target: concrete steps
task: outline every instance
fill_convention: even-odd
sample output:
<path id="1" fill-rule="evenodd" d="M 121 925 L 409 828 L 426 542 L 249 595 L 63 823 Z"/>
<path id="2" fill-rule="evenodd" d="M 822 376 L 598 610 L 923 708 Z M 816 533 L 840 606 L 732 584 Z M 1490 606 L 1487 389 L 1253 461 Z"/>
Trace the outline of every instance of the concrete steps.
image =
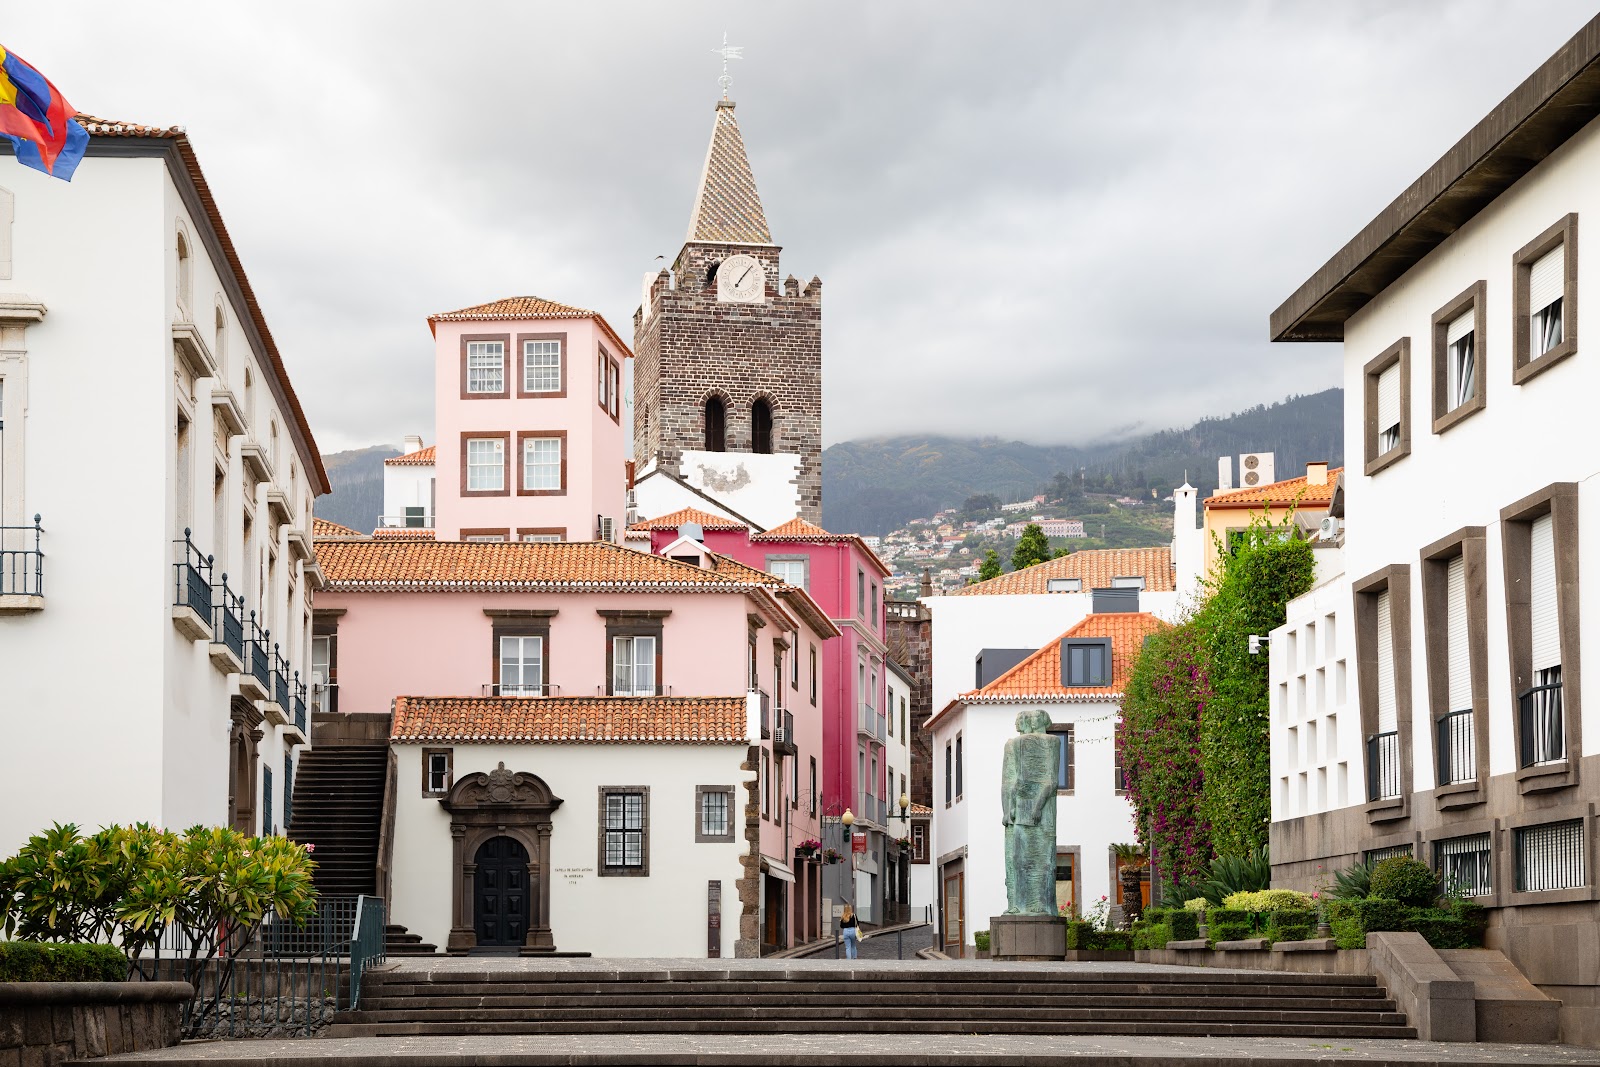
<path id="1" fill-rule="evenodd" d="M 327 897 L 375 893 L 384 782 L 387 773 L 388 745 L 384 742 L 333 743 L 316 746 L 302 756 L 296 769 L 291 823 L 287 834 L 292 840 L 315 845 L 313 857 L 318 866 L 313 878 L 320 895 Z"/>
<path id="2" fill-rule="evenodd" d="M 328 1033 L 329 1038 L 501 1035 L 664 1034 L 782 1034 L 786 1033 L 1249 1036 L 1320 1038 L 1412 1038 L 1416 1033 L 1371 976 L 1267 975 L 1236 972 L 1191 973 L 1158 971 L 1104 972 L 947 968 L 932 963 L 926 967 L 852 968 L 847 974 L 829 974 L 826 969 L 745 971 L 675 971 L 539 972 L 520 969 L 423 971 L 406 966 L 365 976 L 361 1010 L 339 1014 Z"/>

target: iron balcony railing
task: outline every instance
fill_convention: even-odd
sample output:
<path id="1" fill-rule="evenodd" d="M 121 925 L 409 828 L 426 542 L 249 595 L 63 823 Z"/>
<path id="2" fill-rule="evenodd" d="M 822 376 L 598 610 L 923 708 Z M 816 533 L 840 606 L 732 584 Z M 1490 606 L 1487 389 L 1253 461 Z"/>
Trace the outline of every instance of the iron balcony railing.
<path id="1" fill-rule="evenodd" d="M 484 696 L 530 697 L 549 696 L 560 696 L 561 685 L 548 683 L 534 684 L 513 684 L 491 683 L 481 686 L 480 693 Z M 605 695 L 603 689 L 599 689 L 596 695 Z"/>
<path id="2" fill-rule="evenodd" d="M 776 720 L 782 723 L 781 729 L 774 742 L 774 751 L 781 755 L 794 755 L 797 749 L 794 731 L 794 717 L 792 712 L 781 710 L 775 713 Z"/>
<path id="3" fill-rule="evenodd" d="M 43 552 L 41 546 L 42 525 L 40 515 L 35 514 L 32 526 L 0 526 L 0 595 L 20 595 L 43 596 L 42 575 Z"/>
<path id="4" fill-rule="evenodd" d="M 212 589 L 213 557 L 203 555 L 193 543 L 191 529 L 186 528 L 182 539 L 174 542 L 178 549 L 175 565 L 175 606 L 188 607 L 211 623 L 213 612 Z"/>
<path id="5" fill-rule="evenodd" d="M 381 515 L 378 521 L 379 528 L 392 529 L 432 529 L 434 525 L 433 515 Z"/>
<path id="6" fill-rule="evenodd" d="M 251 674 L 265 691 L 272 692 L 271 664 L 269 646 L 270 633 L 262 629 L 257 620 L 256 613 L 253 609 L 250 613 L 249 630 L 249 669 Z"/>
<path id="7" fill-rule="evenodd" d="M 1519 694 L 1520 767 L 1524 768 L 1541 764 L 1559 762 L 1565 758 L 1565 747 L 1562 684 L 1558 681 L 1546 685 L 1533 687 Z"/>
<path id="8" fill-rule="evenodd" d="M 309 693 L 311 711 L 315 714 L 331 713 L 338 711 L 338 686 L 336 682 L 312 682 Z"/>
<path id="9" fill-rule="evenodd" d="M 1437 723 L 1438 784 L 1445 785 L 1476 781 L 1476 752 L 1475 723 L 1473 712 L 1468 710 L 1447 713 Z"/>
<path id="10" fill-rule="evenodd" d="M 244 664 L 246 658 L 245 641 L 245 619 L 243 598 L 234 594 L 228 584 L 228 578 L 225 573 L 221 576 L 220 589 L 220 602 L 214 606 L 213 634 Z"/>
<path id="11" fill-rule="evenodd" d="M 287 712 L 291 705 L 289 679 L 289 664 L 281 655 L 279 646 L 275 644 L 273 648 L 272 658 L 273 666 L 271 691 L 275 702 Z"/>
<path id="12" fill-rule="evenodd" d="M 1367 744 L 1368 799 L 1373 800 L 1386 799 L 1400 796 L 1401 781 L 1399 744 L 1397 730 L 1369 736 Z"/>
<path id="13" fill-rule="evenodd" d="M 292 697 L 293 705 L 292 714 L 295 725 L 303 735 L 307 732 L 307 685 L 300 681 L 299 674 L 295 671 Z M 285 825 L 288 825 L 287 798 L 289 794 L 287 788 L 285 792 L 286 800 Z"/>

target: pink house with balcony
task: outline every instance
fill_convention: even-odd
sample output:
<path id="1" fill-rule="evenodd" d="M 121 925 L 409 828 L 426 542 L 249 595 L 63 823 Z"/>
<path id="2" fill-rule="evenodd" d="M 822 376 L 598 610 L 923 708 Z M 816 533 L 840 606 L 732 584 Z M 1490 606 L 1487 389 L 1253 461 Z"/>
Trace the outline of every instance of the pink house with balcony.
<path id="1" fill-rule="evenodd" d="M 764 532 L 727 517 L 687 508 L 634 526 L 633 536 L 649 532 L 651 552 L 672 556 L 683 542 L 683 527 L 693 523 L 708 549 L 780 578 L 792 586 L 806 590 L 842 635 L 819 650 L 814 671 L 820 671 L 823 763 L 822 808 L 825 846 L 844 854 L 845 863 L 825 866 L 824 894 L 835 907 L 852 901 L 864 920 L 883 923 L 895 905 L 909 901 L 909 857 L 896 842 L 909 835 L 909 821 L 902 820 L 898 802 L 911 767 L 893 767 L 887 742 L 886 687 L 888 658 L 883 583 L 892 573 L 859 536 L 834 534 L 798 517 Z M 843 818 L 849 812 L 852 832 L 865 835 L 866 852 L 852 854 Z M 906 730 L 910 724 L 896 721 L 895 729 Z"/>

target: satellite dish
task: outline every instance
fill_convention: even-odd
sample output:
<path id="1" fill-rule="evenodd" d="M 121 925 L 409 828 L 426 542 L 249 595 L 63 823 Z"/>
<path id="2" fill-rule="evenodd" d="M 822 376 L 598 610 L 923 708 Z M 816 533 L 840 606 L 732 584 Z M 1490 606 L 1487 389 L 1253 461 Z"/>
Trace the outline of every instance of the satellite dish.
<path id="1" fill-rule="evenodd" d="M 698 542 L 703 542 L 704 538 L 704 532 L 701 524 L 694 522 L 685 522 L 679 526 L 679 532 L 680 536 L 691 539 Z"/>

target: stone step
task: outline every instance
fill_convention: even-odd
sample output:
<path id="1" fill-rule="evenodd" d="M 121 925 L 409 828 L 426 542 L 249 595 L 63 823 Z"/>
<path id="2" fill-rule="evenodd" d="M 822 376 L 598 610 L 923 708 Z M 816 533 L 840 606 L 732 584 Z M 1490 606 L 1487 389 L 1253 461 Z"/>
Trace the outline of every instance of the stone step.
<path id="1" fill-rule="evenodd" d="M 1192 998 L 1159 996 L 1079 996 L 1067 1001 L 1055 995 L 996 995 L 929 993 L 919 997 L 915 1008 L 962 1009 L 968 1008 L 1113 1009 L 1136 1007 L 1158 1009 L 1209 1010 Z M 861 1004 L 861 993 L 854 991 L 828 994 L 772 993 L 738 995 L 706 994 L 614 995 L 605 997 L 605 1006 L 617 1009 L 651 1009 L 672 1007 L 811 1008 L 853 1007 Z M 560 1010 L 585 1006 L 584 998 L 562 996 L 394 997 L 368 994 L 362 997 L 362 1011 L 375 1013 L 467 1008 L 533 1010 Z M 1396 1011 L 1393 1002 L 1385 998 L 1251 997 L 1230 998 L 1221 1003 L 1223 1010 L 1333 1011 L 1376 1014 Z M 405 944 L 420 943 L 420 935 L 407 934 Z M 400 941 L 392 934 L 387 941 L 391 953 Z"/>
<path id="2" fill-rule="evenodd" d="M 977 1022 L 918 1019 L 819 1019 L 812 1017 L 795 1021 L 758 1018 L 727 1020 L 633 1020 L 406 1023 L 332 1023 L 325 1037 L 381 1037 L 629 1033 L 634 1034 L 711 1033 L 816 1033 L 820 1027 L 831 1033 L 1004 1034 L 1216 1036 L 1271 1036 L 1301 1038 L 1415 1038 L 1415 1030 L 1409 1026 L 1348 1024 L 1326 1025 L 1298 1022 L 1098 1022 L 1089 1020 L 1064 1022 L 988 1019 Z"/>
<path id="3" fill-rule="evenodd" d="M 1405 1027 L 1406 1017 L 1396 1012 L 1349 1012 L 1300 1009 L 1245 1009 L 1219 1004 L 1172 1008 L 1127 1004 L 1117 1007 L 1023 1007 L 1011 1005 L 977 1006 L 959 1009 L 900 1004 L 861 1005 L 837 1001 L 826 1004 L 793 1006 L 688 1006 L 626 1007 L 610 1005 L 532 1009 L 528 1008 L 455 1007 L 439 1009 L 406 1008 L 402 1011 L 360 1010 L 341 1014 L 340 1020 L 353 1024 L 418 1023 L 490 1023 L 536 1021 L 542 1024 L 620 1021 L 742 1021 L 755 1019 L 831 1025 L 844 1020 L 919 1023 L 934 1021 L 971 1026 L 1006 1022 L 1184 1024 L 1290 1023 L 1331 1026 L 1355 1025 Z"/>
<path id="4" fill-rule="evenodd" d="M 367 995 L 378 997 L 590 996 L 659 995 L 678 997 L 695 994 L 837 994 L 850 996 L 949 993 L 996 995 L 1035 995 L 1045 986 L 1051 996 L 1171 996 L 1217 998 L 1225 988 L 1227 996 L 1297 996 L 1386 999 L 1386 994 L 1380 987 L 1333 985 L 1309 990 L 1304 986 L 1255 984 L 1221 987 L 1209 984 L 1177 983 L 1052 982 L 989 980 L 953 982 L 943 977 L 936 981 L 914 975 L 904 981 L 883 981 L 879 975 L 869 979 L 801 979 L 769 981 L 711 981 L 599 982 L 586 980 L 465 982 L 455 981 L 412 983 L 378 973 L 363 979 Z"/>

